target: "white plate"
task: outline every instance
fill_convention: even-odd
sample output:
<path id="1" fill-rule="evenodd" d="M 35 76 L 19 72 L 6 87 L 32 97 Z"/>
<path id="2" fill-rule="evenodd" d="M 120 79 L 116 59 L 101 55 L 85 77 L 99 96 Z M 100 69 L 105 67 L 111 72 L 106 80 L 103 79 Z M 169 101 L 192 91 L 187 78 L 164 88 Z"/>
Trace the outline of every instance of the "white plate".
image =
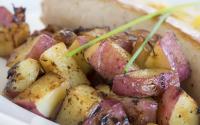
<path id="1" fill-rule="evenodd" d="M 59 125 L 39 116 L 32 113 L 16 105 L 7 99 L 0 95 L 0 125 Z M 10 11 L 14 11 L 12 9 L 12 4 L 14 4 L 16 6 L 22 6 L 26 8 L 26 21 L 29 23 L 31 30 L 32 31 L 36 29 L 40 29 L 44 27 L 42 23 L 40 21 L 41 10 L 40 6 L 41 0 L 0 0 L 0 6 L 4 6 L 10 10 Z M 2 91 L 6 83 L 6 79 L 7 73 L 8 68 L 5 66 L 6 62 L 4 59 L 0 58 L 0 93 L 2 93 Z"/>

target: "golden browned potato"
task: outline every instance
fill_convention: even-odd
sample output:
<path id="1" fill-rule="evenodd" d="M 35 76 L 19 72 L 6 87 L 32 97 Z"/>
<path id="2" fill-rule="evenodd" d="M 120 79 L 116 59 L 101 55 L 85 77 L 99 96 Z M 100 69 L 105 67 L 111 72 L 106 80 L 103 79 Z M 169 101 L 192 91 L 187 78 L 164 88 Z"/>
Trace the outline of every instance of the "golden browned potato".
<path id="1" fill-rule="evenodd" d="M 58 75 L 52 73 L 48 73 L 35 82 L 28 88 L 23 92 L 21 93 L 16 97 L 15 97 L 13 101 L 17 104 L 23 107 L 32 112 L 47 118 L 51 118 L 54 117 L 58 107 L 62 102 L 66 94 L 66 89 L 70 88 L 68 82 L 64 81 L 64 79 Z"/>
<path id="2" fill-rule="evenodd" d="M 18 25 L 16 24 L 12 24 L 11 27 L 7 28 L 3 27 L 0 27 L 0 56 L 9 56 L 15 48 L 16 48 L 26 41 L 29 35 L 30 35 L 29 31 L 29 27 L 28 24 L 24 23 Z"/>
<path id="3" fill-rule="evenodd" d="M 43 67 L 46 72 L 53 72 L 60 75 L 68 81 L 71 87 L 74 87 L 78 85 L 85 84 L 89 84 L 89 82 L 86 77 L 85 75 L 77 64 L 75 60 L 71 57 L 66 57 L 66 52 L 68 52 L 68 51 L 64 43 L 59 43 L 55 45 L 47 50 L 41 55 L 40 59 L 40 63 L 41 63 Z"/>
<path id="4" fill-rule="evenodd" d="M 16 48 L 26 41 L 27 39 L 30 35 L 29 27 L 27 23 L 25 23 L 24 15 L 25 11 L 25 9 L 20 7 L 21 8 L 15 8 L 14 6 L 14 10 L 15 14 L 14 15 L 9 12 L 6 8 L 2 7 L 0 7 L 0 56 L 9 56 L 15 48 Z"/>
<path id="5" fill-rule="evenodd" d="M 5 95 L 7 95 L 9 97 L 14 97 L 18 95 L 19 93 L 23 91 L 31 85 L 37 78 L 39 74 L 40 70 L 40 64 L 36 60 L 29 58 L 25 60 L 24 60 L 10 68 L 10 70 L 8 72 L 8 80 L 7 87 L 6 85 L 4 92 L 5 90 Z"/>
<path id="6" fill-rule="evenodd" d="M 90 109 L 98 104 L 101 100 L 96 91 L 96 90 L 89 86 L 85 85 L 80 85 L 70 90 L 67 96 L 66 97 L 61 109 L 61 110 L 59 113 L 56 121 L 60 124 L 63 125 L 78 125 L 82 123 L 88 116 L 90 113 Z"/>
<path id="7" fill-rule="evenodd" d="M 12 44 L 14 44 L 12 40 L 12 37 L 11 37 L 7 28 L 0 27 L 0 56 L 7 56 L 13 51 L 14 47 L 14 45 Z"/>

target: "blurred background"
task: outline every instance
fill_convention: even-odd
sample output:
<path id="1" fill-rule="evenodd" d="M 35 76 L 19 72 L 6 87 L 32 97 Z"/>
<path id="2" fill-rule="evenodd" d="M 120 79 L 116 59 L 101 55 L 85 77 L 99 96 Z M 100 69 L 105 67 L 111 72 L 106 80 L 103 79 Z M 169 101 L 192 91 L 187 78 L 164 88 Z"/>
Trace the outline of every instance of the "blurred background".
<path id="1" fill-rule="evenodd" d="M 43 25 L 41 21 L 39 19 L 41 15 L 41 8 L 40 8 L 42 0 L 0 0 L 0 6 L 2 6 L 2 5 L 7 7 L 8 9 L 12 11 L 12 7 L 13 5 L 18 6 L 22 6 L 27 8 L 26 14 L 27 18 L 26 19 L 27 21 L 30 25 L 32 31 L 36 29 L 39 29 L 43 27 Z M 178 4 L 187 2 L 200 1 L 198 0 L 137 0 L 140 2 L 146 2 L 151 3 L 155 2 L 159 4 L 165 3 L 170 5 L 171 4 Z M 191 13 L 199 13 L 200 15 L 200 10 L 198 11 L 194 11 Z"/>
<path id="2" fill-rule="evenodd" d="M 43 25 L 39 18 L 40 18 L 41 14 L 41 1 L 43 0 L 0 0 L 0 6 L 4 6 L 8 8 L 9 10 L 13 12 L 13 5 L 17 6 L 21 6 L 26 8 L 26 20 L 30 25 L 32 32 L 35 29 L 39 29 L 43 27 Z"/>

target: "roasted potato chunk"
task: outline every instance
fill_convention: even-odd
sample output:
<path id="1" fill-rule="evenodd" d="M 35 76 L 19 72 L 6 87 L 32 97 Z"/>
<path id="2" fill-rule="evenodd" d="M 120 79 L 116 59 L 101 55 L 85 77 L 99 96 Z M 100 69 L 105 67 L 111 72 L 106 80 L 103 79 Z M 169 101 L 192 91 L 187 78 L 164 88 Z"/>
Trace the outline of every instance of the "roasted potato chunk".
<path id="1" fill-rule="evenodd" d="M 13 100 L 15 103 L 27 109 L 32 112 L 44 117 L 49 118 L 50 118 L 54 117 L 58 107 L 62 102 L 66 94 L 66 89 L 70 88 L 68 82 L 64 81 L 64 79 L 58 75 L 52 73 L 48 73 L 35 82 L 28 88 L 23 92 L 21 93 L 16 97 Z"/>
<path id="2" fill-rule="evenodd" d="M 155 44 L 160 38 L 160 36 L 158 35 L 154 35 L 148 42 L 141 53 L 140 54 L 136 60 L 136 63 L 139 67 L 144 68 L 145 68 L 145 65 L 144 64 L 150 54 L 153 50 L 153 47 Z M 148 36 L 149 32 L 145 30 L 133 30 L 135 31 L 130 31 L 129 34 L 132 34 L 135 38 L 136 39 L 133 43 L 132 45 L 133 47 L 132 53 L 134 54 L 137 50 L 142 44 L 147 36 Z"/>
<path id="3" fill-rule="evenodd" d="M 172 86 L 168 88 L 163 95 L 161 100 L 159 104 L 158 119 L 158 124 L 161 125 L 199 125 L 199 117 L 197 113 L 198 107 L 196 102 L 185 92 L 180 88 Z"/>
<path id="4" fill-rule="evenodd" d="M 84 52 L 82 51 L 80 52 L 73 56 L 73 57 L 84 73 L 87 74 L 92 70 L 92 68 L 85 59 L 84 56 Z M 73 50 L 79 47 L 85 43 L 92 39 L 92 37 L 86 36 L 78 36 L 74 41 L 70 47 L 69 46 L 69 51 Z"/>
<path id="5" fill-rule="evenodd" d="M 128 32 L 122 32 L 124 33 L 120 33 L 113 36 L 109 38 L 112 40 L 113 40 L 114 43 L 118 45 L 125 50 L 130 53 L 132 52 L 133 48 L 132 44 L 135 43 L 136 39 L 137 41 L 137 37 L 136 37 L 130 33 Z"/>
<path id="6" fill-rule="evenodd" d="M 125 110 L 128 116 L 129 120 L 132 125 L 146 125 L 148 123 L 156 123 L 157 119 L 158 104 L 155 100 L 148 98 L 130 98 L 122 97 L 117 99 L 122 103 Z"/>
<path id="7" fill-rule="evenodd" d="M 123 49 L 118 45 L 109 40 L 107 40 L 101 43 L 98 43 L 87 49 L 84 54 L 86 59 L 99 74 L 103 77 L 109 80 L 112 80 L 115 75 L 118 75 L 123 73 L 124 72 L 124 68 L 127 63 L 131 57 L 130 54 Z M 139 68 L 134 64 L 130 67 L 130 71 L 136 70 Z"/>
<path id="8" fill-rule="evenodd" d="M 25 60 L 24 60 L 17 64 L 12 67 L 8 72 L 8 81 L 7 86 L 6 86 L 4 91 L 7 96 L 12 98 L 16 96 L 21 92 L 23 91 L 31 85 L 37 78 L 39 74 L 40 70 L 40 65 L 37 61 L 30 58 L 29 58 Z"/>
<path id="9" fill-rule="evenodd" d="M 0 27 L 0 56 L 9 56 L 15 48 L 19 46 L 26 41 L 29 35 L 30 35 L 29 30 L 29 26 L 25 23 L 21 23 L 23 24 L 11 24 L 11 27 L 7 28 L 3 27 Z"/>
<path id="10" fill-rule="evenodd" d="M 53 72 L 60 75 L 68 81 L 71 87 L 74 87 L 78 85 L 85 84 L 89 84 L 89 82 L 86 77 L 85 75 L 77 64 L 75 60 L 71 57 L 66 57 L 66 52 L 68 51 L 64 43 L 59 43 L 55 45 L 47 50 L 41 55 L 40 60 L 41 63 L 43 67 L 46 72 Z"/>
<path id="11" fill-rule="evenodd" d="M 146 67 L 151 68 L 160 68 L 171 69 L 177 71 L 179 75 L 180 81 L 186 80 L 189 77 L 190 73 L 190 69 L 189 64 L 184 55 L 177 41 L 176 37 L 174 33 L 169 32 L 167 33 L 166 33 L 160 41 L 155 44 L 154 49 L 155 54 L 152 53 L 148 58 L 146 62 L 145 63 Z"/>
<path id="12" fill-rule="evenodd" d="M 11 67 L 15 64 L 27 58 L 31 58 L 37 60 L 38 60 L 41 54 L 46 50 L 52 46 L 57 42 L 50 37 L 50 36 L 43 34 L 36 37 L 30 38 L 27 42 L 22 45 L 14 50 L 14 51 L 11 55 L 9 59 L 8 58 L 7 66 Z"/>
<path id="13" fill-rule="evenodd" d="M 85 85 L 81 85 L 76 87 L 72 89 L 71 89 L 66 97 L 61 109 L 61 110 L 59 113 L 56 121 L 60 124 L 63 125 L 76 125 L 80 124 L 89 116 L 90 110 L 90 109 L 101 101 L 101 99 L 96 91 L 92 87 Z"/>
<path id="14" fill-rule="evenodd" d="M 95 28 L 93 29 L 78 29 L 75 31 L 79 36 L 77 37 L 69 48 L 69 51 L 73 50 L 77 48 L 91 40 L 99 36 L 104 34 L 110 30 L 107 28 Z M 85 59 L 84 56 L 84 51 L 82 51 L 80 52 L 73 56 L 73 57 L 76 61 L 77 63 L 85 74 L 89 73 L 92 69 L 91 67 Z"/>
<path id="15" fill-rule="evenodd" d="M 25 21 L 24 16 L 23 18 L 25 12 L 24 8 L 16 8 L 14 7 L 15 14 L 14 15 L 9 12 L 8 10 L 3 7 L 0 7 L 0 56 L 9 56 L 15 48 L 19 46 L 27 40 L 27 39 L 30 35 L 29 27 L 27 23 L 23 22 Z"/>
<path id="16" fill-rule="evenodd" d="M 53 34 L 53 38 L 57 41 L 60 42 L 64 42 L 67 47 L 71 46 L 72 42 L 73 43 L 77 36 L 74 32 L 71 31 L 66 29 L 61 29 L 63 30 L 57 31 L 57 32 Z"/>
<path id="17" fill-rule="evenodd" d="M 135 71 L 120 75 L 115 76 L 113 82 L 112 90 L 117 94 L 122 96 L 141 97 L 145 97 L 158 96 L 162 94 L 169 86 L 175 86 L 179 87 L 180 85 L 179 78 L 177 73 L 173 71 L 161 69 L 145 69 L 143 70 L 139 70 Z"/>
<path id="18" fill-rule="evenodd" d="M 130 125 L 130 123 L 123 106 L 120 102 L 120 101 L 113 99 L 105 99 L 96 107 L 95 108 L 90 115 L 89 118 L 88 118 L 84 121 L 83 125 L 99 125 L 99 124 L 103 125 L 107 124 L 108 125 L 117 125 L 115 124 L 124 125 Z"/>
<path id="19" fill-rule="evenodd" d="M 12 40 L 12 37 L 11 37 L 7 28 L 0 27 L 0 55 L 1 57 L 6 56 L 7 56 L 12 52 L 14 48 L 14 44 Z"/>

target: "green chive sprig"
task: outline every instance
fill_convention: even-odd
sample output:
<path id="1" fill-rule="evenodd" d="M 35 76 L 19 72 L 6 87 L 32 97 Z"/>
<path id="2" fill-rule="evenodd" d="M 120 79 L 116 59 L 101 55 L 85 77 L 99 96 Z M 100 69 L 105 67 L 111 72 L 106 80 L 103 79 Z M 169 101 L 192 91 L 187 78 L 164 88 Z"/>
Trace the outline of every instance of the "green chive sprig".
<path id="1" fill-rule="evenodd" d="M 167 18 L 171 13 L 170 11 L 169 13 L 167 13 L 162 16 L 161 16 L 160 20 L 156 23 L 151 31 L 145 39 L 141 46 L 140 46 L 131 58 L 125 67 L 125 73 L 128 72 L 129 69 L 134 62 L 138 57 L 143 50 L 145 46 L 148 42 L 153 36 L 155 33 L 156 35 L 157 30 L 159 29 L 162 24 Z"/>
<path id="2" fill-rule="evenodd" d="M 140 23 L 153 18 L 160 15 L 167 13 L 171 13 L 178 9 L 184 8 L 196 5 L 199 5 L 200 3 L 200 2 L 191 2 L 193 3 L 189 3 L 178 5 L 171 7 L 162 9 L 147 15 L 139 17 L 139 18 L 133 20 L 128 23 L 121 26 L 103 35 L 93 40 L 92 40 L 85 44 L 71 51 L 66 53 L 66 56 L 69 57 L 73 56 L 77 53 L 81 52 L 82 50 L 86 49 L 91 46 L 105 39 L 122 32 Z"/>

